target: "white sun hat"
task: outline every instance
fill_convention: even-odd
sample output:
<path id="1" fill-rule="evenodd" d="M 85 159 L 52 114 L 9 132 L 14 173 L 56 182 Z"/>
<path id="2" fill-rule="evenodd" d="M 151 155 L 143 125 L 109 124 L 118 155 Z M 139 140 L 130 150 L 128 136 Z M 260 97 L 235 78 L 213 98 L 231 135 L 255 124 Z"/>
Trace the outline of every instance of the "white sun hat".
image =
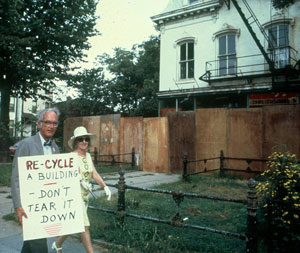
<path id="1" fill-rule="evenodd" d="M 90 138 L 90 145 L 93 145 L 96 139 L 96 136 L 94 134 L 88 133 L 86 128 L 82 126 L 75 128 L 74 133 L 73 131 L 73 136 L 69 139 L 68 144 L 68 145 L 72 150 L 73 148 L 73 144 L 76 138 L 80 137 L 87 136 Z"/>

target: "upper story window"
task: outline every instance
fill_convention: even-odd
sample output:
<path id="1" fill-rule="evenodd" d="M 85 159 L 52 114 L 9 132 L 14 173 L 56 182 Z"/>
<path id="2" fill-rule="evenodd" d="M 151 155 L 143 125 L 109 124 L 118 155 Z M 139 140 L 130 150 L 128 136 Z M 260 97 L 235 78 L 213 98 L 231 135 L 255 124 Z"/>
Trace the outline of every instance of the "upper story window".
<path id="1" fill-rule="evenodd" d="M 279 24 L 275 25 L 272 25 L 272 26 L 268 28 L 268 32 L 269 42 L 268 48 L 270 52 L 271 58 L 274 62 L 275 63 L 275 67 L 279 68 L 283 68 L 288 64 L 289 64 L 290 53 L 289 46 L 289 28 L 288 24 Z"/>
<path id="2" fill-rule="evenodd" d="M 200 0 L 189 0 L 190 3 L 198 2 Z"/>
<path id="3" fill-rule="evenodd" d="M 236 74 L 236 62 L 237 64 L 236 55 L 236 34 L 226 34 L 224 35 L 223 35 L 218 38 L 219 44 L 218 58 L 219 65 L 218 70 L 219 68 L 219 75 L 231 75 Z"/>
<path id="4" fill-rule="evenodd" d="M 14 112 L 15 108 L 15 104 L 14 101 L 12 102 L 10 102 L 9 107 L 9 112 Z"/>
<path id="5" fill-rule="evenodd" d="M 180 61 L 179 59 L 180 78 L 181 80 L 186 79 L 194 78 L 194 42 L 185 42 L 180 44 Z"/>
<path id="6" fill-rule="evenodd" d="M 32 106 L 31 111 L 33 113 L 37 113 L 37 101 L 35 101 L 37 100 L 33 101 L 32 105 L 31 108 Z"/>

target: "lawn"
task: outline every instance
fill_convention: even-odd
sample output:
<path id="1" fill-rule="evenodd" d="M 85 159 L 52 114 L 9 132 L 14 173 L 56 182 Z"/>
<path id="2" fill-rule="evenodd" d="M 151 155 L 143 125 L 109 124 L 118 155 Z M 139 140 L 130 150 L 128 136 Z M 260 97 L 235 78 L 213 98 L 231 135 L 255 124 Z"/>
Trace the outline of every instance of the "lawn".
<path id="1" fill-rule="evenodd" d="M 103 213 L 96 210 L 89 210 L 91 226 L 91 234 L 93 238 L 123 246 L 123 252 L 132 252 L 134 249 L 141 252 L 213 252 L 217 253 L 228 252 L 246 252 L 245 244 L 242 240 L 213 233 L 192 229 L 173 227 L 169 225 L 126 217 L 124 227 L 119 227 L 117 218 L 112 214 Z M 247 213 L 247 209 L 245 205 L 241 204 L 200 199 L 193 199 L 185 198 L 178 208 L 171 195 L 132 190 L 126 192 L 126 212 L 169 220 L 178 212 L 181 217 L 186 219 L 185 223 L 208 227 L 238 233 L 245 233 L 246 229 Z M 217 174 L 205 175 L 193 176 L 191 183 L 179 182 L 155 187 L 160 189 L 199 193 L 216 196 L 246 199 L 248 187 L 247 186 L 247 180 L 236 179 L 226 177 L 221 179 Z M 90 205 L 115 210 L 117 209 L 117 195 L 115 195 L 110 203 L 103 198 L 91 200 Z"/>
<path id="2" fill-rule="evenodd" d="M 106 242 L 122 246 L 121 252 L 164 252 L 210 252 L 214 253 L 231 252 L 246 252 L 246 243 L 242 240 L 213 233 L 192 229 L 174 227 L 165 224 L 155 223 L 149 221 L 136 219 L 129 217 L 125 217 L 125 226 L 119 227 L 118 219 L 115 215 L 101 212 L 94 210 L 89 210 L 92 238 L 96 239 L 100 239 Z M 241 204 L 201 199 L 195 199 L 185 198 L 181 204 L 177 206 L 171 195 L 132 190 L 126 192 L 126 212 L 141 215 L 155 217 L 160 219 L 169 220 L 178 212 L 185 219 L 185 223 L 208 227 L 238 233 L 245 233 L 246 229 L 247 215 L 247 209 L 245 205 Z M 224 197 L 246 199 L 248 189 L 246 180 L 229 177 L 220 178 L 217 174 L 203 174 L 191 177 L 191 183 L 181 182 L 156 186 L 159 189 L 198 193 Z M 104 197 L 96 199 L 91 199 L 90 205 L 109 209 L 113 210 L 117 210 L 117 195 L 114 195 L 111 201 L 106 201 Z M 11 164 L 0 164 L 1 175 L 0 178 L 0 184 L 9 186 L 10 182 L 11 168 Z M 114 168 L 98 167 L 97 169 L 100 173 L 104 173 L 118 171 L 118 168 Z M 120 252 L 120 248 L 112 246 L 112 251 Z"/>
<path id="3" fill-rule="evenodd" d="M 12 167 L 12 163 L 1 163 L 0 166 L 0 185 L 10 186 L 11 171 Z"/>
<path id="4" fill-rule="evenodd" d="M 12 166 L 12 163 L 0 163 L 0 185 L 10 186 L 10 182 Z M 120 168 L 119 166 L 96 166 L 97 171 L 101 174 L 106 173 L 112 173 L 117 172 L 121 169 Z M 130 166 L 126 166 L 125 171 L 135 170 L 136 169 Z"/>

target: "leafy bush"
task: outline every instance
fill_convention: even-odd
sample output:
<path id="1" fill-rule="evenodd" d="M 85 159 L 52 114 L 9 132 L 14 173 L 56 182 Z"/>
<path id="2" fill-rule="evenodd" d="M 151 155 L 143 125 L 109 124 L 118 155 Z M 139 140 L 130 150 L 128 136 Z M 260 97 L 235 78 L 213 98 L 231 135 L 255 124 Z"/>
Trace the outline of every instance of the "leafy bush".
<path id="1" fill-rule="evenodd" d="M 266 238 L 263 238 L 272 252 L 296 252 L 295 250 L 300 247 L 300 182 L 300 166 L 296 159 L 295 155 L 288 153 L 278 153 L 276 152 L 272 154 L 268 163 L 268 168 L 262 175 L 264 180 L 258 184 L 258 192 L 261 199 L 260 204 L 260 211 L 262 215 L 261 220 L 262 234 Z"/>
<path id="2" fill-rule="evenodd" d="M 10 163 L 3 163 L 1 164 L 0 165 L 0 173 L 1 171 L 0 180 L 0 185 L 10 186 L 10 182 L 12 169 L 12 164 Z"/>
<path id="3" fill-rule="evenodd" d="M 273 0 L 273 6 L 277 9 L 282 9 L 289 6 L 290 5 L 294 3 L 294 0 Z"/>

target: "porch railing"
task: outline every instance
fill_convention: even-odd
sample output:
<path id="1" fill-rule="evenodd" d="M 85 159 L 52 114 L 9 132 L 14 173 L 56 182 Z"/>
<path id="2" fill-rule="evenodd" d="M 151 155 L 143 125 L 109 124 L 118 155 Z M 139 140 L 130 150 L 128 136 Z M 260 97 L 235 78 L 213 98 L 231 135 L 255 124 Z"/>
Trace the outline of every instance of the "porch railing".
<path id="1" fill-rule="evenodd" d="M 256 54 L 250 55 L 237 57 L 232 55 L 226 57 L 222 57 L 218 60 L 208 61 L 206 63 L 206 68 L 205 73 L 198 79 L 208 82 L 216 80 L 225 79 L 235 78 L 240 79 L 251 76 L 267 75 L 271 75 L 268 65 L 265 60 L 262 54 Z M 274 62 L 275 69 L 280 69 L 284 68 L 289 65 L 295 67 L 297 63 L 299 58 L 298 51 L 290 46 L 285 47 L 276 49 L 268 52 L 269 56 Z"/>

